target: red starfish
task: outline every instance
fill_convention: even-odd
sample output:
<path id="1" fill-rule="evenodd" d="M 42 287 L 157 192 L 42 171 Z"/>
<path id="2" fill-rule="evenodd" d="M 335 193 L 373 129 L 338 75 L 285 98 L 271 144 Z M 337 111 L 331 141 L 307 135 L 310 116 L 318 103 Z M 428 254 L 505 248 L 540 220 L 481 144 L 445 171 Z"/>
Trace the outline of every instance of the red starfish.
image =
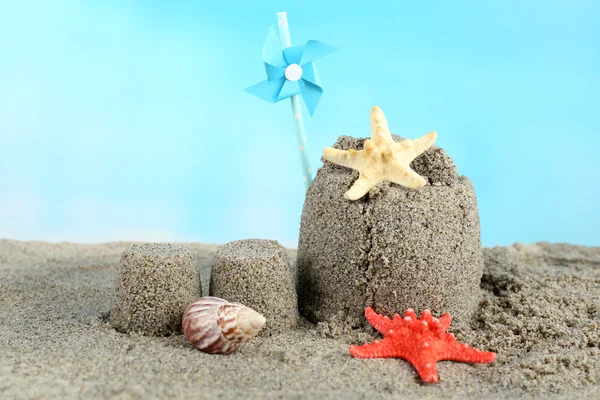
<path id="1" fill-rule="evenodd" d="M 468 345 L 457 342 L 453 334 L 446 333 L 451 323 L 452 316 L 446 312 L 440 319 L 433 318 L 429 310 L 424 310 L 419 321 L 413 309 L 407 309 L 403 318 L 397 314 L 391 319 L 385 316 L 377 314 L 370 306 L 365 309 L 365 315 L 370 324 L 385 336 L 382 340 L 360 346 L 350 346 L 349 351 L 352 356 L 360 358 L 401 358 L 410 362 L 415 368 L 423 381 L 429 383 L 438 382 L 439 378 L 436 369 L 436 362 L 442 360 L 448 360 L 472 363 L 489 363 L 495 360 L 496 354 L 492 352 L 485 352 L 472 348 Z"/>

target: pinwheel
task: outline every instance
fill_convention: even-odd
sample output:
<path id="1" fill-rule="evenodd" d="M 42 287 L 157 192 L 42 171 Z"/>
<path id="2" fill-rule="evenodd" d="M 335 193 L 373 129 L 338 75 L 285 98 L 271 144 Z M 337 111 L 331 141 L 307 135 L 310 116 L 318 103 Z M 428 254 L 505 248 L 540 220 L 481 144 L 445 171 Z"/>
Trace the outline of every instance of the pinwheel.
<path id="1" fill-rule="evenodd" d="M 312 116 L 318 104 L 323 91 L 318 76 L 314 61 L 337 50 L 330 46 L 316 40 L 311 40 L 304 44 L 292 46 L 285 12 L 277 13 L 280 38 L 276 34 L 275 29 L 271 26 L 262 50 L 262 56 L 265 66 L 267 80 L 261 82 L 246 89 L 250 93 L 272 103 L 291 98 L 292 109 L 294 118 L 305 183 L 307 188 L 312 180 L 311 172 L 306 153 L 306 139 L 300 101 L 300 95 L 302 97 L 311 116 Z"/>

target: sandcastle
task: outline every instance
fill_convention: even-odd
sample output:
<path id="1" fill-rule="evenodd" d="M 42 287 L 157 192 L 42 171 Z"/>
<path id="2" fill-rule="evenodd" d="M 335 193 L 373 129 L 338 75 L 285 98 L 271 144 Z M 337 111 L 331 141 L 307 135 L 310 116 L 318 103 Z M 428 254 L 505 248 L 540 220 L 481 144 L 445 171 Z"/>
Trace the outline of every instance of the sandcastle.
<path id="1" fill-rule="evenodd" d="M 202 296 L 200 280 L 193 254 L 184 246 L 173 244 L 146 243 L 131 246 L 122 255 L 115 281 L 115 293 L 111 313 L 111 323 L 117 330 L 125 333 L 136 332 L 150 336 L 161 336 L 181 332 L 183 313 L 188 306 Z M 247 239 L 227 243 L 220 248 L 214 258 L 210 281 L 210 295 L 227 300 L 222 304 L 239 303 L 256 310 L 268 320 L 268 324 L 259 333 L 266 336 L 283 332 L 295 328 L 298 318 L 297 297 L 293 274 L 287 253 L 276 240 Z M 215 303 L 206 296 L 204 302 Z"/>
<path id="2" fill-rule="evenodd" d="M 194 257 L 190 250 L 181 245 L 154 243 L 134 244 L 123 252 L 115 279 L 115 294 L 112 305 L 111 316 L 111 323 L 117 330 L 125 333 L 136 332 L 150 336 L 164 336 L 181 331 L 181 318 L 188 304 L 202 295 L 201 283 Z"/>
<path id="3" fill-rule="evenodd" d="M 288 256 L 283 246 L 273 240 L 247 239 L 227 243 L 220 248 L 215 256 L 211 273 L 209 295 L 223 298 L 249 306 L 259 312 L 267 318 L 267 324 L 260 334 L 269 335 L 283 332 L 295 327 L 298 319 L 297 298 L 296 290 Z"/>
<path id="4" fill-rule="evenodd" d="M 434 314 L 452 313 L 458 325 L 467 322 L 476 308 L 480 294 L 479 286 L 483 267 L 477 200 L 471 183 L 466 177 L 458 175 L 454 163 L 441 148 L 432 146 L 437 136 L 434 131 L 414 141 L 390 134 L 385 117 L 377 106 L 371 112 L 372 136 L 370 140 L 341 136 L 333 147 L 324 150 L 324 162 L 307 193 L 302 215 L 298 250 L 296 283 L 285 249 L 275 241 L 252 239 L 231 242 L 221 247 L 215 256 L 210 281 L 210 295 L 246 305 L 263 314 L 268 321 L 262 335 L 269 335 L 293 328 L 297 324 L 298 310 L 312 322 L 324 322 L 337 327 L 364 321 L 363 312 L 367 306 L 384 315 L 402 314 L 408 307 L 417 310 L 429 309 Z M 151 334 L 162 334 L 173 329 L 185 306 L 201 295 L 197 273 L 193 267 L 192 254 L 178 247 L 147 244 L 133 247 L 124 253 L 116 282 L 116 299 L 113 309 L 113 324 L 121 331 L 139 330 Z M 171 298 L 161 293 L 168 282 L 176 286 L 176 306 L 159 303 Z M 157 263 L 174 266 L 177 272 L 159 268 L 150 274 L 146 268 Z M 136 286 L 135 279 L 142 279 L 145 290 Z M 160 314 L 160 307 L 171 310 Z M 145 321 L 150 321 L 157 326 L 149 327 Z M 177 256 L 179 263 L 168 261 Z M 152 304 L 141 304 L 148 299 Z"/>
<path id="5" fill-rule="evenodd" d="M 402 314 L 408 307 L 417 310 L 428 309 L 438 316 L 449 311 L 459 324 L 467 322 L 477 305 L 480 293 L 479 285 L 483 268 L 483 261 L 476 196 L 471 183 L 466 177 L 458 176 L 454 163 L 441 148 L 431 147 L 411 164 L 414 171 L 425 178 L 421 183 L 416 175 L 409 176 L 408 182 L 418 187 L 426 181 L 428 185 L 417 191 L 394 184 L 380 183 L 369 192 L 368 186 L 361 186 L 357 172 L 347 167 L 336 165 L 326 160 L 307 193 L 302 216 L 298 252 L 298 290 L 301 313 L 313 322 L 324 322 L 338 326 L 362 320 L 365 308 L 370 306 L 379 313 L 387 315 Z M 328 154 L 340 154 L 344 149 L 349 156 L 376 143 L 380 131 L 389 133 L 382 111 L 374 106 L 371 117 L 373 132 L 372 141 L 341 136 Z M 356 198 L 357 191 L 365 196 L 349 202 L 348 197 Z M 395 143 L 404 143 L 400 137 L 394 136 Z"/>
<path id="6" fill-rule="evenodd" d="M 370 140 L 341 136 L 333 147 L 324 149 L 324 165 L 318 172 L 307 193 L 301 220 L 296 279 L 284 248 L 274 240 L 248 239 L 227 243 L 216 252 L 211 271 L 209 297 L 200 297 L 200 281 L 190 252 L 181 247 L 149 244 L 131 247 L 123 255 L 115 286 L 116 293 L 112 317 L 115 328 L 124 332 L 136 331 L 158 335 L 178 330 L 181 321 L 185 335 L 194 347 L 208 353 L 228 354 L 257 335 L 270 336 L 295 328 L 299 311 L 312 322 L 322 322 L 334 332 L 344 332 L 349 325 L 353 329 L 366 320 L 385 337 L 381 340 L 349 348 L 350 355 L 361 358 L 398 357 L 412 362 L 424 382 L 438 382 L 436 362 L 442 360 L 481 363 L 494 362 L 496 354 L 475 349 L 457 341 L 448 331 L 453 315 L 459 325 L 469 321 L 479 301 L 483 262 L 476 195 L 469 180 L 457 174 L 455 165 L 442 149 L 433 145 L 438 135 L 433 131 L 414 141 L 391 135 L 384 114 L 378 106 L 371 109 L 372 134 Z M 415 310 L 422 312 L 417 320 Z"/>

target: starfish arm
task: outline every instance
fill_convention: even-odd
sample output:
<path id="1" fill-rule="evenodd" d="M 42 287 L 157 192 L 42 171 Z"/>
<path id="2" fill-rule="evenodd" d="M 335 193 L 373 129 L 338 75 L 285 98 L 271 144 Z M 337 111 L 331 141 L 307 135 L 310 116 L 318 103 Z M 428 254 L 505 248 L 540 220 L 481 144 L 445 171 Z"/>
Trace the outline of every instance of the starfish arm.
<path id="1" fill-rule="evenodd" d="M 439 377 L 437 372 L 436 365 L 437 360 L 435 358 L 432 353 L 429 352 L 425 353 L 421 353 L 417 356 L 410 357 L 404 358 L 408 361 L 413 365 L 419 376 L 423 382 L 428 383 L 434 383 L 439 381 Z"/>
<path id="2" fill-rule="evenodd" d="M 385 180 L 411 189 L 418 190 L 422 188 L 427 182 L 423 177 L 418 174 L 409 167 L 403 166 L 397 162 L 393 162 L 388 165 L 386 172 Z"/>
<path id="3" fill-rule="evenodd" d="M 496 353 L 492 352 L 485 352 L 471 347 L 466 344 L 462 344 L 454 340 L 445 343 L 445 350 L 439 356 L 439 360 L 446 360 L 470 363 L 492 363 L 496 358 Z"/>
<path id="4" fill-rule="evenodd" d="M 437 139 L 437 133 L 433 131 L 417 139 L 412 140 L 406 139 L 401 142 L 394 143 L 394 148 L 398 151 L 405 153 L 411 161 L 418 157 L 433 145 Z"/>
<path id="5" fill-rule="evenodd" d="M 351 188 L 344 194 L 344 197 L 349 200 L 357 200 L 361 198 L 369 192 L 371 188 L 375 186 L 376 182 L 374 182 L 369 179 L 364 175 L 360 174 L 359 178 L 355 181 Z"/>
<path id="6" fill-rule="evenodd" d="M 376 313 L 371 307 L 367 307 L 365 311 L 365 315 L 367 320 L 376 330 L 385 335 L 392 328 L 393 324 L 392 320 L 386 316 Z"/>
<path id="7" fill-rule="evenodd" d="M 451 324 L 452 318 L 450 314 L 448 313 L 446 313 L 439 318 L 439 319 L 441 327 L 444 332 L 448 330 Z"/>
<path id="8" fill-rule="evenodd" d="M 371 110 L 370 118 L 371 126 L 371 139 L 378 145 L 386 143 L 393 143 L 394 141 L 391 136 L 387 122 L 387 121 L 383 112 L 378 106 L 374 106 Z"/>
<path id="9" fill-rule="evenodd" d="M 350 168 L 357 169 L 361 165 L 360 152 L 352 149 L 348 150 L 342 150 L 331 148 L 324 148 L 323 152 L 323 156 L 326 160 L 338 165 Z"/>
<path id="10" fill-rule="evenodd" d="M 358 346 L 353 345 L 349 347 L 349 352 L 353 357 L 362 358 L 392 358 L 396 357 L 396 353 L 393 347 L 391 339 L 386 338 L 379 340 L 374 342 Z"/>

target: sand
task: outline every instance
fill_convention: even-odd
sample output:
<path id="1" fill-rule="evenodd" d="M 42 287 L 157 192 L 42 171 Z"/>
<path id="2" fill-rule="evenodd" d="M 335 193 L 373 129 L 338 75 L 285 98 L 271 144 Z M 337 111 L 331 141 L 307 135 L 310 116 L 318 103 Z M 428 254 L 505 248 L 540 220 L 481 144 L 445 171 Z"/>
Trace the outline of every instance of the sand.
<path id="1" fill-rule="evenodd" d="M 349 332 L 348 338 L 334 339 L 326 337 L 328 332 L 301 319 L 298 329 L 277 335 L 256 338 L 229 356 L 203 354 L 190 346 L 183 335 L 152 337 L 118 333 L 108 322 L 116 268 L 121 254 L 131 243 L 113 243 L 100 245 L 60 244 L 0 240 L 0 399 L 37 398 L 233 398 L 461 398 L 489 399 L 498 398 L 600 398 L 600 249 L 565 245 L 535 244 L 485 250 L 486 265 L 482 283 L 484 296 L 478 312 L 470 327 L 455 332 L 457 338 L 479 348 L 499 352 L 495 364 L 481 365 L 439 362 L 440 384 L 422 385 L 413 369 L 406 361 L 394 359 L 355 360 L 346 352 L 349 342 L 363 339 Z M 198 259 L 204 293 L 208 292 L 210 265 L 218 245 L 187 244 Z M 289 254 L 293 260 L 296 253 L 290 249 Z"/>
<path id="2" fill-rule="evenodd" d="M 114 300 L 111 308 L 110 321 L 113 327 L 123 333 L 137 332 L 149 336 L 165 336 L 181 332 L 183 313 L 189 304 L 202 296 L 201 285 L 194 254 L 185 246 L 165 243 L 145 243 L 131 246 L 123 252 L 116 274 L 114 286 Z"/>
<path id="3" fill-rule="evenodd" d="M 245 239 L 230 242 L 220 247 L 214 258 L 209 287 L 209 295 L 218 297 L 242 304 L 262 314 L 268 321 L 261 330 L 260 335 L 265 336 L 282 333 L 294 328 L 297 324 L 298 316 L 298 303 L 294 277 L 290 265 L 290 260 L 285 248 L 275 240 Z"/>
<path id="4" fill-rule="evenodd" d="M 301 313 L 312 322 L 326 322 L 334 332 L 364 319 L 364 311 L 367 306 L 382 314 L 390 315 L 403 312 L 408 308 L 419 310 L 426 308 L 439 315 L 448 312 L 452 314 L 456 325 L 466 324 L 476 310 L 480 297 L 480 284 L 484 264 L 480 236 L 480 226 L 476 195 L 472 184 L 467 177 L 458 175 L 454 162 L 441 147 L 432 146 L 410 164 L 415 171 L 430 183 L 418 191 L 387 182 L 380 183 L 362 198 L 355 201 L 347 201 L 343 195 L 359 176 L 357 171 L 324 160 L 307 192 L 302 212 L 298 249 L 298 290 Z M 363 150 L 365 140 L 341 135 L 332 147 L 341 150 Z M 394 134 L 394 140 L 401 142 L 401 138 Z"/>

